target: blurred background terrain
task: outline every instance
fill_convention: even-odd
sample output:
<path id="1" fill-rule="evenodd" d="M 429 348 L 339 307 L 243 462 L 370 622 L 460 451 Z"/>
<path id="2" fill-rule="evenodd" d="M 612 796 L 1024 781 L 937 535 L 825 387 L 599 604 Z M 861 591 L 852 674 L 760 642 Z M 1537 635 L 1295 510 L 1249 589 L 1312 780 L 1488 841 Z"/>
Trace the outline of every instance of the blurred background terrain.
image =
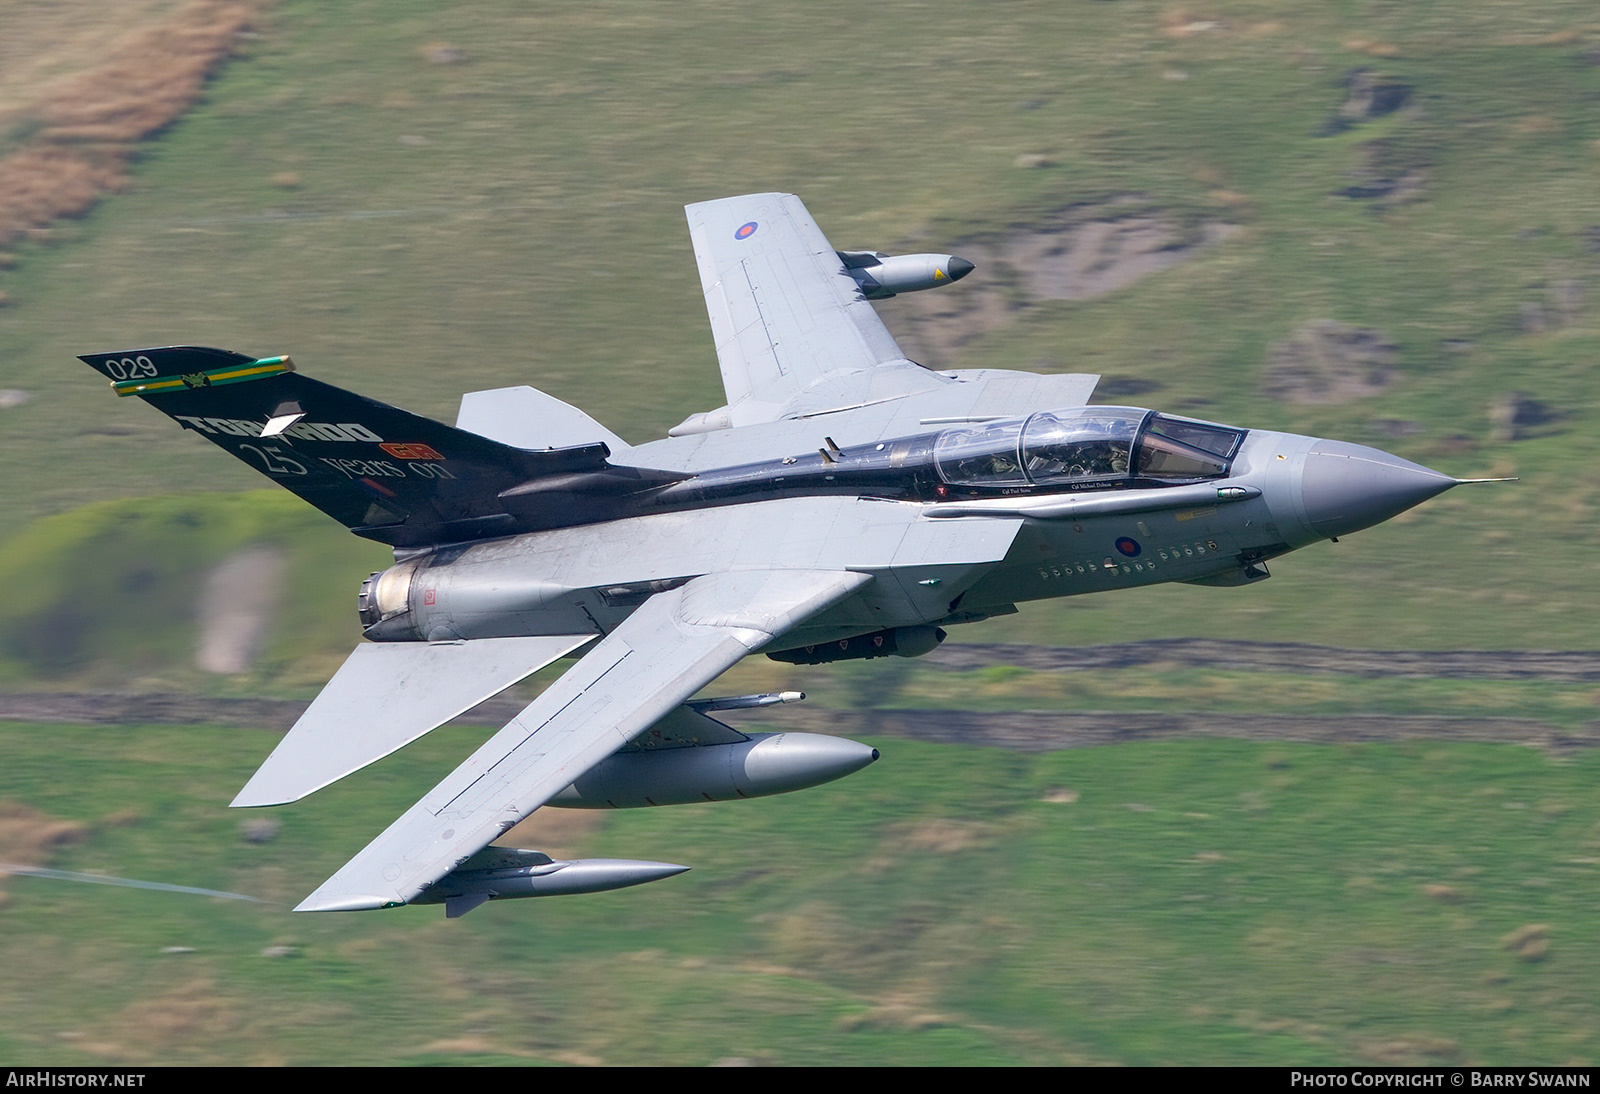
<path id="1" fill-rule="evenodd" d="M 1273 562 L 1274 580 L 1239 591 L 1169 587 L 1043 603 L 968 629 L 927 660 L 798 669 L 755 659 L 717 690 L 805 687 L 807 722 L 879 743 L 885 760 L 844 783 L 784 799 L 596 817 L 544 811 L 527 846 L 688 862 L 696 871 L 646 891 L 486 907 L 450 924 L 428 909 L 331 917 L 16 877 L 3 881 L 0 1055 L 22 1063 L 1592 1062 L 1599 1052 L 1600 803 L 1594 800 L 1600 402 L 1600 22 L 1588 0 L 1173 4 L 1127 0 L 970 4 L 526 3 L 0 0 L 0 569 L 0 699 L 13 711 L 71 695 L 85 717 L 0 728 L 0 861 L 160 879 L 295 902 L 456 762 L 483 730 L 454 726 L 296 807 L 238 817 L 222 808 L 272 745 L 285 714 L 223 718 L 228 700 L 306 701 L 357 641 L 356 585 L 388 557 L 146 408 L 115 399 L 75 354 L 178 342 L 293 356 L 308 374 L 449 421 L 460 392 L 527 382 L 583 408 L 632 441 L 723 402 L 681 205 L 760 189 L 798 192 L 836 247 L 952 251 L 980 264 L 960 286 L 879 305 L 908 352 L 930 365 L 1102 373 L 1098 400 L 1369 443 L 1462 477 L 1518 475 L 1519 483 L 1459 489 L 1379 528 Z M 86 716 L 111 695 L 190 697 L 148 726 Z M 1368 651 L 1474 651 L 1466 660 L 1374 658 Z"/>

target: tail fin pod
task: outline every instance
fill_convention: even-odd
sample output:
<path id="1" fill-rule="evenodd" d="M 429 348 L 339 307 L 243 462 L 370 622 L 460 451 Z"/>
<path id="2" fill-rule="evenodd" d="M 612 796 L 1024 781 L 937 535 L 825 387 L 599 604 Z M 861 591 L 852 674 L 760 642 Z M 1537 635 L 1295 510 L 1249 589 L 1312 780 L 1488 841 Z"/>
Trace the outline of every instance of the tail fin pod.
<path id="1" fill-rule="evenodd" d="M 396 546 L 419 546 L 516 532 L 519 524 L 499 494 L 536 478 L 606 470 L 609 447 L 603 442 L 545 451 L 530 451 L 449 426 L 300 375 L 288 357 L 256 358 L 220 349 L 182 346 L 83 355 L 79 358 L 107 377 L 118 395 L 137 396 L 344 524 L 357 534 Z"/>

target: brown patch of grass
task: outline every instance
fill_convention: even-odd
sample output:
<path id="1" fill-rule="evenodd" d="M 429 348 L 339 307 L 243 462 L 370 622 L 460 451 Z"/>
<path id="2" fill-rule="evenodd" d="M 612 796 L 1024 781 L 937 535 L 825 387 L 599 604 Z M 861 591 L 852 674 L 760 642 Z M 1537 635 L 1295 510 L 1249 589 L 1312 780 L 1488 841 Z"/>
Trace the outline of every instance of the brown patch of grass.
<path id="1" fill-rule="evenodd" d="M 14 803 L 0 803 L 0 861 L 29 866 L 40 866 L 46 863 L 56 847 L 83 839 L 89 830 L 74 822 L 57 820 L 27 806 Z"/>
<path id="2" fill-rule="evenodd" d="M 496 841 L 500 845 L 539 850 L 557 859 L 571 857 L 579 854 L 586 839 L 605 823 L 603 811 L 572 809 L 545 808 L 539 810 Z"/>
<path id="3" fill-rule="evenodd" d="M 233 51 L 237 35 L 248 24 L 255 6 L 240 2 L 203 2 L 186 8 L 173 23 L 131 36 L 104 64 L 59 86 L 36 113 L 44 125 L 41 137 L 54 141 L 134 143 L 164 128 L 193 103 L 205 82 Z"/>
<path id="4" fill-rule="evenodd" d="M 197 0 L 174 13 L 163 25 L 137 30 L 107 52 L 102 63 L 52 86 L 22 112 L 37 127 L 27 143 L 0 161 L 0 245 L 58 220 L 83 215 L 101 196 L 126 184 L 126 166 L 136 145 L 173 122 L 196 101 L 205 83 L 232 53 L 238 37 L 268 0 Z"/>
<path id="5" fill-rule="evenodd" d="M 1254 201 L 1249 196 L 1227 188 L 1217 188 L 1208 192 L 1207 199 L 1212 203 L 1233 211 L 1248 211 L 1254 208 Z"/>
<path id="6" fill-rule="evenodd" d="M 1450 1039 L 1426 1034 L 1415 1034 L 1377 1042 L 1368 1042 L 1362 1046 L 1362 1055 L 1376 1063 L 1395 1065 L 1415 1064 L 1421 1062 L 1447 1062 L 1456 1059 L 1461 1051 L 1458 1043 Z"/>
<path id="7" fill-rule="evenodd" d="M 20 150 L 0 161 L 0 240 L 11 241 L 28 229 L 44 227 L 55 219 L 85 213 L 101 195 L 125 184 L 125 155 L 122 149 L 91 149 L 42 144 Z"/>
<path id="8" fill-rule="evenodd" d="M 842 1016 L 835 1024 L 837 1029 L 846 1032 L 868 1029 L 881 1029 L 914 1032 L 961 1024 L 956 1018 L 930 1010 L 930 1005 L 937 999 L 937 991 L 932 984 L 915 981 L 901 985 L 895 990 L 884 994 L 877 1003 L 865 1011 Z"/>
<path id="9" fill-rule="evenodd" d="M 442 42 L 436 42 L 423 46 L 420 52 L 427 63 L 445 65 L 466 63 L 469 59 L 466 51 L 457 46 Z"/>
<path id="10" fill-rule="evenodd" d="M 158 23 L 182 5 L 182 0 L 119 0 L 109 4 L 101 0 L 52 0 L 48 3 L 13 3 L 5 6 L 4 33 L 0 35 L 0 119 L 9 120 L 24 116 L 38 99 L 40 90 L 79 72 L 96 58 L 101 58 L 132 31 Z"/>
<path id="11" fill-rule="evenodd" d="M 1166 37 L 1176 39 L 1184 39 L 1208 32 L 1225 29 L 1225 25 L 1221 20 L 1188 7 L 1167 8 L 1162 14 L 1160 22 L 1160 32 Z"/>
<path id="12" fill-rule="evenodd" d="M 1267 953 L 1282 953 L 1292 951 L 1299 943 L 1299 936 L 1288 928 L 1271 926 L 1260 928 L 1250 933 L 1245 939 L 1245 946 L 1251 950 Z"/>
<path id="13" fill-rule="evenodd" d="M 907 829 L 904 834 L 903 846 L 909 850 L 948 854 L 966 850 L 985 842 L 987 834 L 977 825 L 945 819 L 934 819 Z"/>
<path id="14" fill-rule="evenodd" d="M 1374 57 L 1391 58 L 1400 55 L 1400 48 L 1392 43 L 1380 40 L 1362 37 L 1354 37 L 1343 42 L 1344 47 L 1349 50 L 1367 54 Z"/>
<path id="15" fill-rule="evenodd" d="M 958 1024 L 949 1017 L 938 1013 L 918 1011 L 910 1008 L 886 1005 L 871 1008 L 866 1011 L 841 1017 L 834 1025 L 842 1032 L 851 1032 L 867 1029 L 881 1029 L 916 1032 Z"/>
<path id="16" fill-rule="evenodd" d="M 422 1045 L 418 1051 L 421 1055 L 438 1054 L 448 1054 L 462 1056 L 494 1054 L 538 1058 L 536 1055 L 494 1042 L 485 1037 L 465 1035 L 456 1037 L 436 1040 Z"/>
<path id="17" fill-rule="evenodd" d="M 1306 1022 L 1292 1018 L 1266 1018 L 1255 1021 L 1250 1027 L 1253 1032 L 1260 1034 L 1287 1034 L 1303 1039 L 1315 1041 L 1325 1041 L 1329 1032 L 1327 1027 L 1319 1024 Z"/>
<path id="18" fill-rule="evenodd" d="M 945 855 L 961 853 L 993 842 L 997 834 L 992 826 L 941 818 L 935 818 L 923 821 L 902 821 L 887 826 L 875 854 L 861 861 L 858 869 L 869 874 L 890 869 L 906 860 L 930 854 Z"/>
<path id="19" fill-rule="evenodd" d="M 1549 927 L 1545 924 L 1527 924 L 1501 937 L 1500 948 L 1510 952 L 1523 961 L 1534 962 L 1543 960 L 1548 955 L 1549 943 L 1548 937 Z"/>
<path id="20" fill-rule="evenodd" d="M 1513 123 L 1512 132 L 1519 136 L 1542 136 L 1559 134 L 1563 128 L 1561 122 L 1553 117 L 1543 114 L 1532 114 L 1524 117 Z"/>
<path id="21" fill-rule="evenodd" d="M 1455 887 L 1448 885 L 1436 883 L 1428 883 L 1421 887 L 1424 894 L 1429 898 L 1438 902 L 1450 904 L 1459 903 L 1464 897 L 1462 891 Z"/>
<path id="22" fill-rule="evenodd" d="M 116 1041 L 131 1048 L 153 1049 L 208 1045 L 237 1028 L 238 1016 L 229 1001 L 216 994 L 210 980 L 194 980 L 163 995 L 138 1001 L 123 1009 L 112 1021 L 112 1035 Z"/>
<path id="23" fill-rule="evenodd" d="M 820 968 L 838 969 L 851 967 L 860 956 L 856 951 L 857 939 L 834 906 L 820 901 L 812 901 L 776 918 L 771 933 L 771 945 L 774 952 L 782 957 L 793 961 L 796 967 L 814 970 Z"/>

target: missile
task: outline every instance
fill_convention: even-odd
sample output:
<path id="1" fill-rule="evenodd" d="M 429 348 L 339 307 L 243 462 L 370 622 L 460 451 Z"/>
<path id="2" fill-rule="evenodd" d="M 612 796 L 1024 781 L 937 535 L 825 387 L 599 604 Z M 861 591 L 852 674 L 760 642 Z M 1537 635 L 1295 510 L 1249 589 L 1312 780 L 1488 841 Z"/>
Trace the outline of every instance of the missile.
<path id="1" fill-rule="evenodd" d="M 619 889 L 670 877 L 688 870 L 688 866 L 640 860 L 592 859 L 557 861 L 540 851 L 490 846 L 474 855 L 410 903 L 417 904 L 445 904 L 447 918 L 456 918 L 490 900 L 582 894 Z"/>
<path id="2" fill-rule="evenodd" d="M 886 299 L 901 293 L 940 287 L 962 279 L 976 267 L 973 263 L 949 254 L 917 254 L 893 256 L 871 251 L 836 251 L 845 268 L 845 273 L 857 282 L 866 299 Z"/>
<path id="3" fill-rule="evenodd" d="M 750 709 L 793 702 L 803 701 L 806 697 L 803 692 L 786 691 L 782 692 L 731 697 L 711 698 L 700 700 L 689 700 L 685 705 L 700 713 L 740 709 Z"/>

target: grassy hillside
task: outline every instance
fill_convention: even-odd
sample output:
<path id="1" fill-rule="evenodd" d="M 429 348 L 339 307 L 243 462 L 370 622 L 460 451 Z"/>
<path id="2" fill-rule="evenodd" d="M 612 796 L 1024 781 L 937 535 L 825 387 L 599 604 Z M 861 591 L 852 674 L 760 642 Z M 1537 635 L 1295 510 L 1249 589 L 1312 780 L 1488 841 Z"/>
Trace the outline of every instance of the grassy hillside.
<path id="1" fill-rule="evenodd" d="M 1034 605 L 955 637 L 1064 644 L 1194 635 L 1375 647 L 1593 649 L 1600 421 L 1592 364 L 1600 342 L 1600 29 L 1591 0 L 1090 2 L 769 5 L 603 0 L 585 5 L 284 0 L 267 8 L 195 108 L 140 146 L 126 185 L 79 219 L 25 235 L 0 258 L 1 685 L 309 694 L 356 640 L 355 585 L 386 557 L 133 400 L 116 400 L 76 353 L 182 341 L 293 355 L 307 373 L 448 421 L 460 391 L 530 382 L 640 441 L 723 399 L 680 206 L 767 188 L 798 192 L 838 247 L 969 252 L 983 265 L 957 287 L 880 306 L 897 332 L 950 365 L 1104 372 L 1106 400 L 1371 443 L 1458 475 L 1520 475 L 1519 484 L 1459 489 L 1383 527 L 1274 562 L 1274 580 L 1242 591 L 1166 588 Z M 436 908 L 356 916 L 291 916 L 285 912 L 470 749 L 480 733 L 452 727 L 256 827 L 223 808 L 273 742 L 250 730 L 11 726 L 0 765 L 0 858 L 251 893 L 272 907 L 10 877 L 1 890 L 0 1058 L 31 1063 L 820 1063 L 1592 1063 L 1598 1055 L 1595 756 L 1458 742 L 1332 746 L 1172 740 L 1036 755 L 880 740 L 884 761 L 840 784 L 781 799 L 588 818 L 544 811 L 523 846 L 692 863 L 693 873 L 632 893 L 489 906 L 448 924 Z M 1284 672 L 951 673 L 896 660 L 815 673 L 818 706 L 1519 714 L 1569 729 L 1593 723 L 1593 685 L 1310 677 Z M 1136 214 L 1185 247 L 1182 261 L 1099 295 L 1054 299 L 1019 261 L 1072 229 Z M 1282 385 L 1283 344 L 1318 319 L 1372 331 L 1385 356 L 1366 392 L 1299 402 Z M 257 620 L 249 673 L 209 674 L 195 664 L 218 602 Z M 37 133 L 15 65 L 0 74 L 0 156 Z M 792 671 L 758 658 L 733 672 L 729 691 L 793 685 Z M 44 30 L 30 40 L 110 48 L 81 9 L 68 36 Z M 55 47 L 37 54 L 39 80 L 79 69 Z M 1360 106 L 1369 86 L 1406 89 L 1392 110 Z M 117 19 L 166 18 L 176 5 L 148 0 Z"/>
<path id="2" fill-rule="evenodd" d="M 0 410 L 0 440 L 10 469 L 0 495 L 14 522 L 110 497 L 255 488 L 260 481 L 144 408 L 118 403 L 72 355 L 89 350 L 187 340 L 295 356 L 310 373 L 448 419 L 460 390 L 528 381 L 587 408 L 629 438 L 645 438 L 722 399 L 679 207 L 683 202 L 768 187 L 799 191 L 838 246 L 966 248 L 985 255 L 1081 209 L 1132 199 L 1180 233 L 1223 222 L 1239 229 L 1178 265 L 1091 300 L 1028 299 L 993 262 L 948 294 L 1005 295 L 997 315 L 956 314 L 949 364 L 1102 371 L 1143 402 L 1231 421 L 1372 442 L 1459 474 L 1521 474 L 1517 486 L 1459 491 L 1397 524 L 1277 564 L 1278 580 L 1241 592 L 1158 590 L 1097 605 L 1056 605 L 986 627 L 983 638 L 1067 642 L 1191 633 L 1229 633 L 1407 646 L 1593 645 L 1596 630 L 1570 610 L 1592 585 L 1599 429 L 1590 362 L 1600 344 L 1594 286 L 1600 218 L 1599 25 L 1587 3 L 1341 4 L 1287 12 L 1277 3 L 1236 0 L 1186 9 L 1142 2 L 916 7 L 819 4 L 783 11 L 694 2 L 667 7 L 618 1 L 574 9 L 490 3 L 446 10 L 424 3 L 275 6 L 193 112 L 145 147 L 130 190 L 21 248 L 1 280 L 0 370 L 29 401 Z M 1325 405 L 1285 402 L 1266 394 L 1272 348 L 1317 318 L 1378 330 L 1396 346 L 1391 383 L 1378 394 Z M 1339 127 L 1357 67 L 1409 90 L 1401 108 Z M 1506 434 L 1493 430 L 1491 404 L 1516 392 L 1543 408 L 1538 423 Z M 910 299 L 881 305 L 910 342 L 928 333 L 928 305 Z M 1377 179 L 1397 186 L 1383 198 L 1347 196 Z"/>
<path id="3" fill-rule="evenodd" d="M 5 880 L 0 1054 L 27 1063 L 706 1063 L 735 1057 L 770 1063 L 1593 1063 L 1600 948 L 1589 925 L 1600 890 L 1595 754 L 1555 757 L 1512 746 L 1422 743 L 1336 747 L 1220 742 L 1167 742 L 1036 755 L 880 740 L 884 760 L 841 783 L 790 797 L 599 816 L 545 811 L 533 843 L 560 853 L 654 857 L 693 864 L 690 874 L 628 893 L 489 905 L 456 922 L 434 907 L 355 915 L 291 915 L 287 909 L 473 743 L 474 734 L 445 730 L 370 772 L 268 816 L 282 826 L 262 843 L 243 838 L 250 821 L 221 808 L 271 741 L 249 730 L 11 727 L 0 799 L 25 798 L 36 813 L 0 810 L 7 848 L 60 822 L 78 825 L 77 841 L 57 847 L 53 865 L 247 893 L 279 903 L 260 905 L 22 878 Z"/>
<path id="4" fill-rule="evenodd" d="M 274 491 L 100 502 L 36 521 L 0 545 L 0 557 L 17 582 L 0 619 L 0 680 L 12 686 L 104 686 L 132 684 L 143 689 L 190 690 L 219 685 L 196 665 L 207 625 L 243 607 L 258 634 L 249 642 L 253 674 L 230 681 L 233 688 L 319 687 L 360 637 L 354 595 L 366 574 L 389 563 L 386 549 L 350 536 L 287 492 Z M 247 571 L 225 578 L 217 570 L 246 549 L 269 550 L 282 557 L 281 569 L 264 575 Z"/>

